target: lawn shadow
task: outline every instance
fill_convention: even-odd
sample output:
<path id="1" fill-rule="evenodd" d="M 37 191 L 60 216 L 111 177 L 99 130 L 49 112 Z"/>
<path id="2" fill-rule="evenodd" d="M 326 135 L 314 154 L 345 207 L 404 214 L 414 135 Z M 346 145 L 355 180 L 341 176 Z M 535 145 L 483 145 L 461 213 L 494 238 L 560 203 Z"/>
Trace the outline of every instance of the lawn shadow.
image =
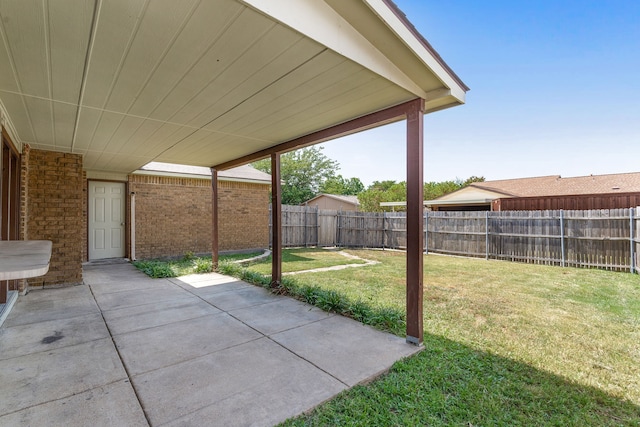
<path id="1" fill-rule="evenodd" d="M 579 384 L 520 362 L 478 350 L 439 336 L 427 335 L 424 342 L 425 348 L 421 353 L 395 364 L 389 373 L 370 384 L 355 387 L 307 415 L 284 423 L 285 426 L 332 425 L 375 425 L 484 426 L 492 425 L 615 426 L 640 426 L 640 405 L 611 396 L 595 388 Z"/>

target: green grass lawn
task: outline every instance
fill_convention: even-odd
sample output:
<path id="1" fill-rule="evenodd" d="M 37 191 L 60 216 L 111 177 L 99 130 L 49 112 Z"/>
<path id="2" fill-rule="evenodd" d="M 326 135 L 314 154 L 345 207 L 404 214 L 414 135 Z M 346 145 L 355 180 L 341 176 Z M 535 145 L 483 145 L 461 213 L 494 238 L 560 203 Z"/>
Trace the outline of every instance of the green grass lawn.
<path id="1" fill-rule="evenodd" d="M 363 264 L 367 261 L 349 258 L 339 254 L 338 251 L 319 248 L 301 248 L 299 249 L 288 249 L 283 251 L 283 273 L 294 272 L 341 265 L 354 264 Z M 251 269 L 262 274 L 271 275 L 271 257 L 269 257 L 262 262 L 252 265 Z"/>
<path id="2" fill-rule="evenodd" d="M 425 256 L 424 305 L 425 350 L 418 355 L 396 364 L 390 373 L 369 385 L 356 387 L 317 409 L 311 414 L 289 421 L 285 425 L 588 425 L 640 425 L 640 276 L 623 273 L 429 255 Z M 381 262 L 377 265 L 337 271 L 299 274 L 295 278 L 296 286 L 317 288 L 340 295 L 343 300 L 364 302 L 373 308 L 405 310 L 405 253 L 386 251 L 348 250 L 352 254 Z"/>

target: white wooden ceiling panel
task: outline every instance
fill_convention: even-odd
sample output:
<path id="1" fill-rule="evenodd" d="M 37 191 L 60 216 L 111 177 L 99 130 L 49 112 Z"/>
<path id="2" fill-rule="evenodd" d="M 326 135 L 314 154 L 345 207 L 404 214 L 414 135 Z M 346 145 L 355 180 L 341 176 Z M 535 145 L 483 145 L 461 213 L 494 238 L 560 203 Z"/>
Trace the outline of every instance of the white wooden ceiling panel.
<path id="1" fill-rule="evenodd" d="M 93 169 L 107 171 L 133 171 L 138 169 L 148 163 L 147 159 L 143 157 L 132 156 L 127 154 L 121 154 L 103 153 L 94 163 L 95 166 L 91 168 Z"/>
<path id="2" fill-rule="evenodd" d="M 319 130 L 332 124 L 339 123 L 341 118 L 356 111 L 364 111 L 370 108 L 376 108 L 373 111 L 379 110 L 391 105 L 396 105 L 413 99 L 411 95 L 407 93 L 403 94 L 398 92 L 396 87 L 392 86 L 377 87 L 376 92 L 366 92 L 366 88 L 361 88 L 360 93 L 360 97 L 348 103 L 332 102 L 328 102 L 320 108 L 318 108 L 319 113 L 315 116 L 313 121 L 309 120 L 309 114 L 302 114 L 303 120 L 299 117 L 294 116 L 290 117 L 283 121 L 274 123 L 261 129 L 256 130 L 256 134 L 270 133 L 276 138 L 283 140 L 289 140 L 307 134 L 309 127 L 314 125 L 321 126 L 315 130 Z"/>
<path id="3" fill-rule="evenodd" d="M 48 14 L 51 74 L 51 95 L 54 100 L 67 102 L 78 103 L 91 31 L 91 24 L 94 13 L 95 0 L 49 0 L 46 5 Z M 73 9 L 72 15 L 68 12 Z"/>
<path id="4" fill-rule="evenodd" d="M 127 145 L 130 138 L 131 138 L 144 122 L 144 118 L 129 116 L 124 116 L 113 134 L 104 150 L 113 153 L 118 153 Z"/>
<path id="5" fill-rule="evenodd" d="M 152 140 L 144 144 L 149 151 L 147 151 L 148 155 L 155 159 L 159 156 L 163 156 L 168 152 L 169 152 L 182 141 L 193 133 L 195 129 L 187 127 L 181 126 L 174 128 L 169 127 L 169 125 L 165 125 L 159 130 L 157 134 L 153 136 Z"/>
<path id="6" fill-rule="evenodd" d="M 150 116 L 164 120 L 170 116 L 152 115 L 153 112 L 174 88 L 184 80 L 192 80 L 192 75 L 188 72 L 201 63 L 202 72 L 200 77 L 209 80 L 212 74 L 216 74 L 216 68 L 222 69 L 225 63 L 221 61 L 221 52 L 216 51 L 215 47 L 216 43 L 238 16 L 246 8 L 235 1 L 229 0 L 222 5 L 218 2 L 204 1 L 200 3 L 150 79 L 144 90 L 138 97 L 131 108 L 130 113 L 135 115 Z"/>
<path id="7" fill-rule="evenodd" d="M 0 92 L 4 91 L 13 92 L 19 92 L 19 88 L 17 78 L 14 73 L 13 64 L 13 60 L 9 52 L 9 46 L 6 42 L 6 37 L 2 37 L 0 40 Z M 5 33 L 5 28 L 0 20 L 0 32 Z M 0 2 L 0 9 L 2 7 Z M 1 92 L 0 96 L 2 96 Z"/>
<path id="8" fill-rule="evenodd" d="M 92 108 L 83 107 L 78 110 L 78 126 L 76 130 L 74 144 L 74 152 L 83 153 L 90 147 L 94 134 L 104 111 Z"/>
<path id="9" fill-rule="evenodd" d="M 16 76 L 19 80 L 20 90 L 24 93 L 45 98 L 49 98 L 49 66 L 47 36 L 48 29 L 44 14 L 43 2 L 29 1 L 1 1 L 0 6 L 0 14 L 10 17 L 10 19 L 1 19 L 3 32 L 10 47 L 9 52 L 16 71 Z"/>
<path id="10" fill-rule="evenodd" d="M 134 38 L 108 102 L 105 107 L 110 110 L 127 112 L 131 106 L 139 92 L 143 89 L 158 63 L 161 61 L 177 35 L 182 29 L 193 10 L 196 0 L 154 0 L 149 2 L 139 27 Z"/>
<path id="11" fill-rule="evenodd" d="M 243 54 L 262 38 L 275 24 L 250 9 L 244 9 L 220 38 L 216 40 L 213 46 L 201 60 L 191 68 L 182 80 L 160 105 L 151 117 L 163 120 L 168 120 L 179 123 L 187 123 L 215 100 L 242 81 L 243 76 L 255 69 L 247 70 L 236 69 L 231 81 L 220 81 L 218 77 L 235 64 L 239 55 Z M 256 68 L 260 67 L 258 62 Z M 246 30 L 251 27 L 251 31 Z"/>
<path id="12" fill-rule="evenodd" d="M 0 95 L 6 110 L 10 112 L 13 124 L 18 133 L 17 137 L 24 143 L 34 143 L 36 140 L 35 134 L 31 122 L 29 112 L 24 102 L 24 98 L 20 95 L 15 93 L 1 93 Z"/>
<path id="13" fill-rule="evenodd" d="M 124 118 L 124 115 L 113 112 L 109 112 L 84 108 L 81 112 L 82 117 L 89 116 L 80 123 L 76 136 L 76 142 L 77 148 L 92 151 L 102 151 L 107 150 L 114 134 L 117 130 Z"/>
<path id="14" fill-rule="evenodd" d="M 286 47 L 279 43 L 270 41 L 270 37 L 265 36 L 253 47 L 263 52 L 271 53 L 271 58 L 263 57 L 266 62 L 260 62 L 255 68 L 250 65 L 251 55 L 244 55 L 233 69 L 228 70 L 215 82 L 224 88 L 225 93 L 221 95 L 219 90 L 214 83 L 210 85 L 197 97 L 198 107 L 206 106 L 188 125 L 201 126 L 208 124 L 213 119 L 221 116 L 252 96 L 265 89 L 265 84 L 270 85 L 278 81 L 297 68 L 303 66 L 323 50 L 322 46 L 308 39 L 300 39 L 279 53 L 278 49 Z M 272 35 L 282 27 L 276 27 L 268 35 Z M 242 80 L 237 78 L 233 82 L 234 76 L 247 76 Z"/>
<path id="15" fill-rule="evenodd" d="M 373 74 L 363 72 L 353 64 L 347 61 L 343 61 L 330 69 L 314 70 L 314 75 L 303 72 L 295 76 L 291 75 L 264 91 L 249 100 L 230 113 L 214 121 L 208 128 L 212 128 L 229 133 L 245 134 L 258 127 L 264 122 L 272 122 L 294 114 L 300 113 L 301 104 L 306 106 L 320 104 L 325 98 L 339 96 L 345 91 L 353 87 L 364 83 L 367 79 L 376 78 Z M 301 81 L 298 76 L 306 80 Z M 309 64 L 310 68 L 315 64 Z"/>
<path id="16" fill-rule="evenodd" d="M 29 97 L 24 97 L 25 103 L 29 111 L 35 136 L 35 142 L 40 145 L 50 147 L 50 148 L 55 147 L 55 143 L 53 121 L 53 110 L 51 101 L 45 99 Z"/>
<path id="17" fill-rule="evenodd" d="M 182 143 L 168 150 L 161 155 L 157 157 L 156 161 L 165 161 L 173 159 L 173 163 L 179 163 L 190 164 L 200 166 L 211 166 L 211 152 L 220 153 L 215 157 L 216 162 L 226 161 L 230 155 L 247 150 L 258 151 L 260 147 L 264 147 L 265 142 L 259 140 L 239 137 L 232 135 L 227 135 L 211 132 L 207 138 L 193 138 L 188 141 L 188 149 L 184 149 Z"/>
<path id="18" fill-rule="evenodd" d="M 66 103 L 55 102 L 52 103 L 53 113 L 53 124 L 55 140 L 55 144 L 57 148 L 66 151 L 71 151 L 73 138 L 74 126 L 78 108 L 74 105 Z"/>
<path id="19" fill-rule="evenodd" d="M 144 12 L 148 0 L 110 0 L 102 2 L 99 16 L 96 22 L 96 28 L 87 71 L 85 90 L 82 104 L 102 109 L 108 101 L 113 85 L 120 75 L 123 62 L 129 52 L 131 40 L 136 35 L 137 27 Z"/>
<path id="20" fill-rule="evenodd" d="M 120 144 L 111 144 L 116 148 L 118 153 L 126 153 L 135 154 L 138 147 L 142 148 L 147 143 L 155 140 L 153 136 L 163 125 L 163 123 L 157 121 L 145 119 L 138 119 L 139 122 L 137 126 L 129 129 L 129 136 L 125 139 L 121 137 L 122 143 Z M 176 124 L 173 128 L 177 128 Z"/>
<path id="21" fill-rule="evenodd" d="M 143 139 L 141 138 L 136 146 L 132 147 L 131 155 L 143 155 L 155 157 L 192 132 L 193 130 L 178 125 L 166 123 L 161 123 L 158 127 L 149 134 Z M 157 122 L 151 121 L 153 123 L 160 123 Z"/>
<path id="22" fill-rule="evenodd" d="M 328 51 L 324 51 L 296 68 L 286 75 L 244 101 L 235 108 L 219 112 L 217 118 L 205 127 L 209 129 L 217 130 L 241 117 L 246 121 L 252 121 L 257 118 L 249 113 L 259 111 L 263 114 L 273 112 L 277 99 L 287 96 L 295 96 L 300 87 L 317 77 L 324 78 L 326 82 L 331 80 L 328 76 L 336 70 L 344 70 L 350 67 L 345 59 Z M 216 115 L 210 114 L 211 109 L 207 111 L 211 116 L 216 117 Z"/>

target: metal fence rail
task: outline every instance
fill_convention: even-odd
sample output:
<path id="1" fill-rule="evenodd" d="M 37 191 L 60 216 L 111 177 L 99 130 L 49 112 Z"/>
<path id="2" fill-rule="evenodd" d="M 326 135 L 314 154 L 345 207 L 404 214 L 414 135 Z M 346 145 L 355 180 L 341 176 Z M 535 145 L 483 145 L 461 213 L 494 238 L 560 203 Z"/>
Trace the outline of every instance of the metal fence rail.
<path id="1" fill-rule="evenodd" d="M 425 212 L 425 252 L 430 252 L 562 266 L 589 267 L 640 272 L 639 262 L 640 244 L 640 207 L 628 209 L 573 211 L 556 210 L 552 211 L 464 212 Z M 327 211 L 308 206 L 283 206 L 283 247 L 328 246 L 405 249 L 406 245 L 406 217 L 404 213 L 382 213 Z"/>

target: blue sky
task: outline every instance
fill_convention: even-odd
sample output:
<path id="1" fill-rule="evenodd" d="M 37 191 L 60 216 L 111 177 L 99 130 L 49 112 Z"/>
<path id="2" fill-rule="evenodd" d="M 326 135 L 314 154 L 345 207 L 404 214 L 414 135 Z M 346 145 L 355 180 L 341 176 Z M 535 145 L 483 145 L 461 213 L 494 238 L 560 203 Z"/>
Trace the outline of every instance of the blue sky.
<path id="1" fill-rule="evenodd" d="M 487 180 L 549 175 L 576 176 L 640 171 L 640 1 L 636 0 L 569 0 L 478 1 L 394 0 L 411 21 L 471 90 L 464 105 L 425 116 L 425 181 L 439 181 L 483 175 Z M 405 180 L 405 123 L 401 122 L 323 144 L 325 154 L 340 163 L 342 176 L 359 178 L 367 185 L 376 180 Z"/>

